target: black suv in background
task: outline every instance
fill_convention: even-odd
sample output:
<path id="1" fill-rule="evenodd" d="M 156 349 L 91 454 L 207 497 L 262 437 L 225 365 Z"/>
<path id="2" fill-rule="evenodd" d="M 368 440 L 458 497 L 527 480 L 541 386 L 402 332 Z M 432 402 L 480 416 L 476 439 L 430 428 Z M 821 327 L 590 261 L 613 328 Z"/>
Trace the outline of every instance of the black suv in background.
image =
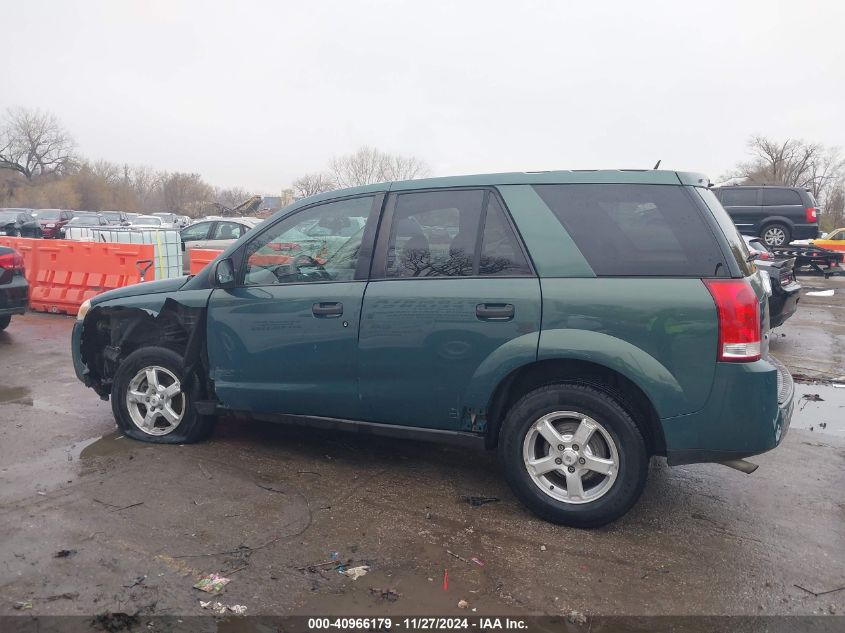
<path id="1" fill-rule="evenodd" d="M 712 189 L 741 233 L 746 235 L 759 236 L 767 246 L 783 246 L 788 244 L 794 239 L 814 239 L 818 237 L 817 205 L 812 193 L 803 188 L 797 187 L 769 186 L 726 186 Z"/>

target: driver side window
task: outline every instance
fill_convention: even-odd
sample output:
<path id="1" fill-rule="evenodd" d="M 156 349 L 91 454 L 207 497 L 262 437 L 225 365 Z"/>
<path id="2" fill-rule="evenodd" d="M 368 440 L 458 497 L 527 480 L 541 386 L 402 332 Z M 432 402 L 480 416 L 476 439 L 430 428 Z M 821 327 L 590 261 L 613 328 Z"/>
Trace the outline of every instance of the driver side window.
<path id="1" fill-rule="evenodd" d="M 244 285 L 266 285 L 334 281 L 349 281 L 354 278 L 366 223 L 373 207 L 373 195 L 322 204 L 297 212 L 268 229 L 254 239 L 247 248 Z"/>

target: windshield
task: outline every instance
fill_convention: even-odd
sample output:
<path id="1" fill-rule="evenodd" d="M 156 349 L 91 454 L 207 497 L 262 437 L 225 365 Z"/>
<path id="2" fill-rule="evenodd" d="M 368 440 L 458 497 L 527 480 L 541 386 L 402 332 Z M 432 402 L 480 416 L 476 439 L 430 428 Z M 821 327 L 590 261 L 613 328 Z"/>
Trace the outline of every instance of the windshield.
<path id="1" fill-rule="evenodd" d="M 99 225 L 101 220 L 96 216 L 75 216 L 68 224 L 81 225 Z"/>
<path id="2" fill-rule="evenodd" d="M 157 226 L 161 225 L 161 218 L 153 216 L 140 216 L 134 220 L 134 224 L 140 224 L 155 225 Z"/>
<path id="3" fill-rule="evenodd" d="M 107 219 L 112 220 L 121 220 L 121 213 L 119 212 L 104 212 L 101 214 L 107 218 Z"/>
<path id="4" fill-rule="evenodd" d="M 60 214 L 60 210 L 56 209 L 46 209 L 42 210 L 35 211 L 36 218 L 44 220 L 54 220 L 59 218 Z"/>
<path id="5" fill-rule="evenodd" d="M 5 211 L 7 212 L 0 212 L 0 222 L 7 223 L 16 221 L 18 216 L 18 212 L 11 212 Z"/>

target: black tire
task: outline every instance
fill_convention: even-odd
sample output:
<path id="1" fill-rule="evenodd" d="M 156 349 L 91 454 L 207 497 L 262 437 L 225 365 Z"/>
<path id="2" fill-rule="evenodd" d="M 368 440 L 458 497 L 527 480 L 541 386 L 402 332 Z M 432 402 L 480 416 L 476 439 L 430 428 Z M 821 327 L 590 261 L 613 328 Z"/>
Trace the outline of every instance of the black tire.
<path id="1" fill-rule="evenodd" d="M 11 315 L 7 315 L 3 316 L 0 316 L 0 331 L 2 331 L 6 329 L 9 325 L 11 320 Z"/>
<path id="2" fill-rule="evenodd" d="M 760 238 L 766 246 L 776 246 L 774 247 L 787 246 L 792 240 L 791 229 L 786 224 L 779 222 L 772 222 L 764 226 L 760 232 Z"/>
<path id="3" fill-rule="evenodd" d="M 213 430 L 216 420 L 216 416 L 203 416 L 196 413 L 194 403 L 201 398 L 201 383 L 194 374 L 186 375 L 182 358 L 179 354 L 169 349 L 158 347 L 146 347 L 137 350 L 129 355 L 120 365 L 115 375 L 111 395 L 112 410 L 118 426 L 124 434 L 134 439 L 155 443 L 193 443 L 207 438 Z M 181 387 L 180 397 L 184 398 L 180 402 L 183 413 L 178 425 L 164 435 L 154 435 L 145 431 L 133 421 L 127 400 L 127 395 L 131 381 L 144 369 L 153 366 L 159 367 L 172 373 L 179 380 Z"/>
<path id="4" fill-rule="evenodd" d="M 538 388 L 523 396 L 509 411 L 503 424 L 498 447 L 507 480 L 516 495 L 523 504 L 540 517 L 555 523 L 582 528 L 598 527 L 611 522 L 625 514 L 634 504 L 642 493 L 647 477 L 649 459 L 643 435 L 631 416 L 616 398 L 594 386 L 576 383 L 561 383 Z M 589 472 L 583 476 L 607 483 L 605 491 L 592 501 L 571 502 L 555 498 L 530 475 L 522 451 L 529 435 L 535 433 L 535 423 L 548 414 L 561 411 L 574 412 L 591 418 L 601 426 L 615 445 L 618 457 L 618 466 L 615 470 L 615 479 Z M 550 478 L 561 478 L 567 476 L 562 467 L 549 474 Z M 601 433 L 597 439 L 604 446 L 609 447 Z M 558 486 L 558 494 L 569 494 L 562 486 Z M 564 456 L 570 459 L 573 453 Z"/>

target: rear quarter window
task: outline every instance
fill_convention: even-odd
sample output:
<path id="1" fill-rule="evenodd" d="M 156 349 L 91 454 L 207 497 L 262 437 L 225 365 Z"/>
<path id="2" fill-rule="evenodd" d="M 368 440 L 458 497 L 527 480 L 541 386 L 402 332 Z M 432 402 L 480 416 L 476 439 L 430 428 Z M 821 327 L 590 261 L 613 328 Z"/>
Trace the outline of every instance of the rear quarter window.
<path id="1" fill-rule="evenodd" d="M 800 195 L 797 191 L 785 189 L 763 189 L 762 205 L 767 206 L 792 205 L 801 205 L 802 203 Z"/>
<path id="2" fill-rule="evenodd" d="M 536 191 L 570 235 L 597 276 L 642 276 L 697 277 L 728 276 L 724 258 L 712 231 L 685 187 L 669 185 L 608 184 L 574 184 L 570 185 L 534 185 Z"/>

